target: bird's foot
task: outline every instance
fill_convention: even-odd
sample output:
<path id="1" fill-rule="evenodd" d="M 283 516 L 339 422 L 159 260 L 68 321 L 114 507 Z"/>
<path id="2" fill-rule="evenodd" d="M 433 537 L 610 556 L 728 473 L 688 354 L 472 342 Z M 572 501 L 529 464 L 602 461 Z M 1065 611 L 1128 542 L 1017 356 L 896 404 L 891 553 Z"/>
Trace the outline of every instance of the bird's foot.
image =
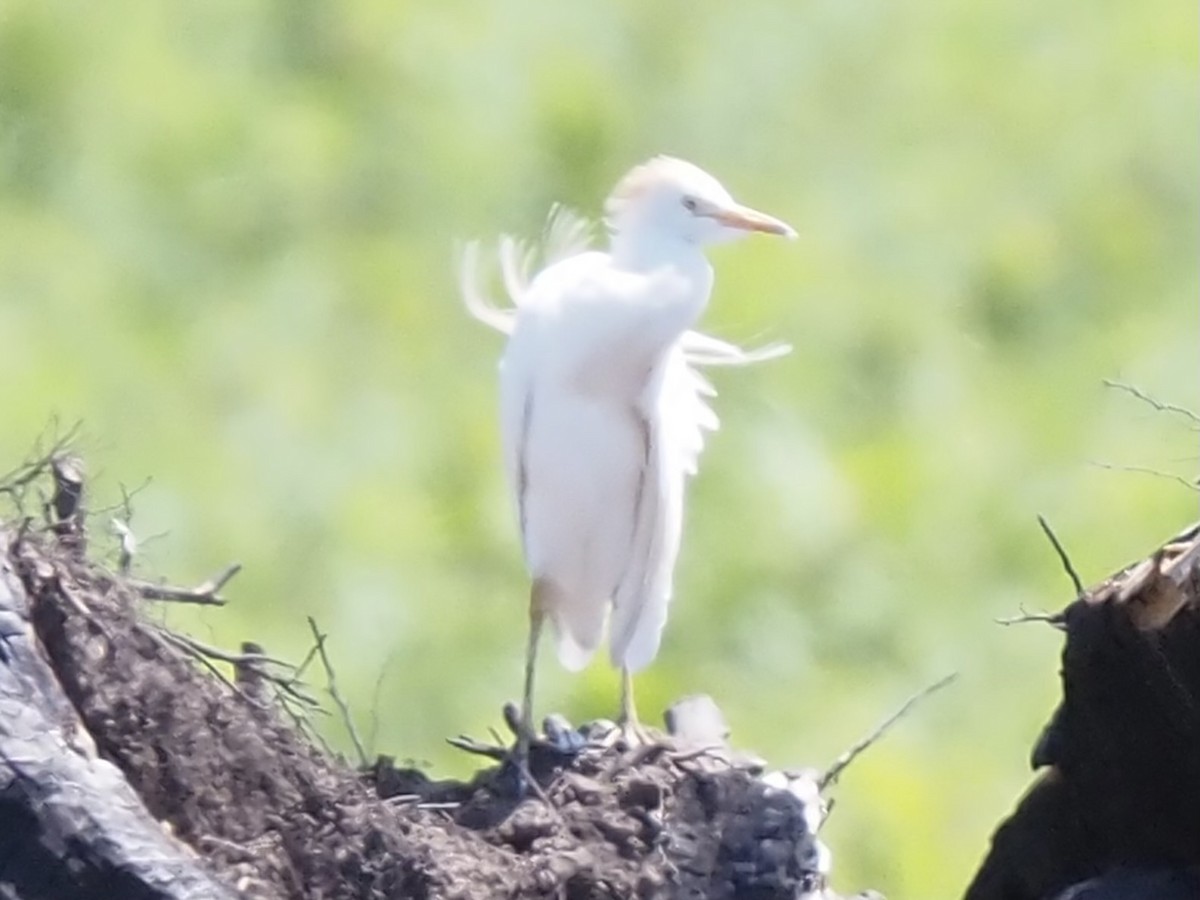
<path id="1" fill-rule="evenodd" d="M 644 725 L 636 719 L 631 719 L 620 723 L 615 731 L 616 738 L 626 749 L 630 750 L 663 744 L 666 739 L 665 735 L 655 729 Z"/>
<path id="2" fill-rule="evenodd" d="M 552 714 L 543 719 L 542 732 L 538 733 L 531 725 L 524 722 L 515 704 L 509 703 L 504 706 L 504 721 L 517 739 L 504 756 L 503 767 L 512 773 L 518 799 L 532 795 L 541 796 L 542 792 L 537 773 L 545 774 L 567 764 L 589 746 L 588 737 L 580 730 L 574 729 L 564 716 Z"/>
<path id="3" fill-rule="evenodd" d="M 520 710 L 515 703 L 509 702 L 503 706 L 502 713 L 505 723 L 515 737 L 515 742 L 506 752 L 502 761 L 501 772 L 511 772 L 514 783 L 514 793 L 518 799 L 529 796 L 531 785 L 536 783 L 530 767 L 531 749 L 538 738 L 534 732 L 530 723 L 523 718 Z"/>

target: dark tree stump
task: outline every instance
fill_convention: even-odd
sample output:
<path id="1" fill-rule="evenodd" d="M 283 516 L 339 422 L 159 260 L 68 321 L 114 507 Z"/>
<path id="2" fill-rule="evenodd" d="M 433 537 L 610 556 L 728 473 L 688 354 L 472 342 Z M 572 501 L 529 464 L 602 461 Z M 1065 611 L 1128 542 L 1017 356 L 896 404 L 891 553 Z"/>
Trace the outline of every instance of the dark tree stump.
<path id="1" fill-rule="evenodd" d="M 1062 667 L 1063 699 L 1035 746 L 1033 762 L 1042 772 L 1012 815 L 996 830 L 990 851 L 966 894 L 966 900 L 1048 900 L 1059 897 L 1147 900 L 1200 895 L 1200 526 L 1193 526 L 1141 562 L 1129 567 L 1082 594 L 1060 617 L 1066 636 Z"/>

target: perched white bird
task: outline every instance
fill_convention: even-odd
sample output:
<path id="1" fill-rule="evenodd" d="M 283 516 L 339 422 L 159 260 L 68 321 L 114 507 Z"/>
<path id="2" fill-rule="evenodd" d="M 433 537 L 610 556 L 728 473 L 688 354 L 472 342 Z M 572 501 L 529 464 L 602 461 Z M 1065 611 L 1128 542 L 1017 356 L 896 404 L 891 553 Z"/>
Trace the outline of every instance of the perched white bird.
<path id="1" fill-rule="evenodd" d="M 560 208 L 551 212 L 543 248 L 543 267 L 529 280 L 534 254 L 507 237 L 500 244 L 501 271 L 514 308 L 498 309 L 476 285 L 477 245 L 468 246 L 462 262 L 462 291 L 473 316 L 510 336 L 500 366 L 503 451 L 510 486 L 515 496 L 525 559 L 532 583 L 520 746 L 524 753 L 532 730 L 532 696 L 537 645 L 545 618 L 553 623 L 559 659 L 570 670 L 582 669 L 598 646 L 608 618 L 611 661 L 623 671 L 621 723 L 629 732 L 638 729 L 630 676 L 655 658 L 664 627 L 681 536 L 685 481 L 695 471 L 705 432 L 719 423 L 704 399 L 715 392 L 693 366 L 748 364 L 788 353 L 787 345 L 773 345 L 751 352 L 691 330 L 709 301 L 713 272 L 702 252 L 704 245 L 733 240 L 751 231 L 795 237 L 786 223 L 736 203 L 716 179 L 690 163 L 661 155 L 627 173 L 607 200 L 605 211 L 611 239 L 609 252 L 588 249 L 590 225 Z"/>

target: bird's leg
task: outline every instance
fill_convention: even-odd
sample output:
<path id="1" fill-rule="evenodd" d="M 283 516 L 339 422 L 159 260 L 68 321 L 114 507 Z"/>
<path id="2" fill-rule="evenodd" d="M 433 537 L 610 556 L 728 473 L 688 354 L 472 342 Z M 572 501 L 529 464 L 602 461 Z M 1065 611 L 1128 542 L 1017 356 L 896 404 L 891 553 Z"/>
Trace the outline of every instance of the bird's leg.
<path id="1" fill-rule="evenodd" d="M 628 668 L 622 667 L 621 672 L 621 706 L 618 724 L 621 736 L 627 745 L 631 747 L 647 744 L 654 743 L 655 739 L 651 732 L 641 724 L 638 718 L 634 697 L 632 675 Z"/>
<path id="2" fill-rule="evenodd" d="M 520 721 L 518 729 L 516 753 L 516 761 L 520 780 L 531 777 L 528 769 L 530 744 L 534 735 L 533 716 L 533 701 L 534 681 L 538 646 L 545 619 L 545 611 L 541 596 L 544 589 L 540 581 L 535 581 L 531 590 L 529 614 L 530 623 L 525 661 L 525 672 Z M 523 784 L 520 792 L 524 792 Z"/>
<path id="3" fill-rule="evenodd" d="M 619 723 L 623 728 L 627 726 L 637 726 L 638 722 L 635 702 L 633 693 L 632 674 L 627 668 L 621 667 L 621 705 Z"/>

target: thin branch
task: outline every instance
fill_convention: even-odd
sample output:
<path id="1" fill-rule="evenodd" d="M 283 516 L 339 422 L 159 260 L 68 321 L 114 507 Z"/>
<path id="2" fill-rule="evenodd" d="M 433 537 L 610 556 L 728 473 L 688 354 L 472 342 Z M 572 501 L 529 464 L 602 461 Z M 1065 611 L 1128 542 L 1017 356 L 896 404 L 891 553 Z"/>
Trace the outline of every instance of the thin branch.
<path id="1" fill-rule="evenodd" d="M 300 664 L 296 666 L 293 678 L 294 681 L 299 681 L 317 654 L 320 644 L 314 643 L 307 652 Z"/>
<path id="2" fill-rule="evenodd" d="M 156 628 L 155 632 L 164 640 L 198 661 L 225 683 L 242 699 L 253 700 L 254 691 L 245 691 L 236 676 L 251 669 L 256 678 L 271 685 L 277 699 L 294 720 L 300 717 L 291 707 L 292 703 L 306 712 L 326 713 L 317 699 L 300 690 L 293 673 L 286 676 L 267 670 L 263 666 L 276 666 L 291 671 L 294 667 L 285 661 L 259 652 L 250 651 L 245 644 L 242 652 L 236 653 L 218 648 L 163 628 Z M 233 665 L 236 679 L 231 680 L 216 666 L 216 661 Z"/>
<path id="3" fill-rule="evenodd" d="M 323 714 L 328 714 L 321 706 L 306 707 L 303 703 L 299 703 L 282 690 L 281 683 L 276 680 L 273 684 L 276 698 L 280 706 L 291 719 L 301 733 L 307 736 L 316 745 L 320 747 L 327 756 L 334 757 L 335 753 L 318 730 L 313 725 L 309 718 L 309 713 L 316 712 Z"/>
<path id="4" fill-rule="evenodd" d="M 1200 492 L 1200 484 L 1173 473 L 1164 472 L 1150 467 L 1112 464 L 1092 460 L 1091 465 L 1107 470 L 1145 474 L 1173 481 L 1195 492 Z"/>
<path id="5" fill-rule="evenodd" d="M 316 649 L 326 673 L 328 692 L 340 711 L 344 725 L 353 743 L 362 768 L 367 768 L 368 760 L 364 747 L 355 727 L 351 715 L 349 707 L 337 689 L 335 674 L 325 649 L 325 643 L 327 636 L 321 633 L 314 618 L 310 616 L 307 619 L 316 643 Z"/>
<path id="6" fill-rule="evenodd" d="M 1053 530 L 1044 517 L 1039 514 L 1037 518 L 1042 529 L 1054 548 L 1066 573 L 1071 580 L 1074 587 L 1076 597 L 1082 596 L 1084 592 L 1083 584 L 1066 551 Z"/>
<path id="7" fill-rule="evenodd" d="M 998 618 L 992 620 L 998 625 L 1009 626 L 1033 622 L 1044 622 L 1060 628 L 1066 623 L 1062 613 L 1029 613 L 1022 607 L 1020 612 L 1017 616 Z"/>
<path id="8" fill-rule="evenodd" d="M 907 714 L 917 703 L 951 683 L 958 677 L 957 673 L 951 673 L 913 695 L 895 712 L 882 722 L 870 733 L 839 756 L 821 776 L 818 781 L 819 790 L 823 791 L 835 782 L 841 774 L 859 755 L 875 743 L 896 723 Z"/>
<path id="9" fill-rule="evenodd" d="M 200 654 L 210 659 L 222 661 L 235 666 L 256 665 L 260 666 L 266 664 L 279 666 L 291 669 L 292 665 L 285 661 L 261 653 L 247 652 L 236 653 L 208 645 L 189 637 L 172 632 L 161 628 L 161 633 L 167 640 L 192 652 Z"/>
<path id="10" fill-rule="evenodd" d="M 379 726 L 379 710 L 382 694 L 382 689 L 386 674 L 397 653 L 397 649 L 394 648 L 385 659 L 380 669 L 373 688 L 367 744 L 372 755 L 375 755 Z"/>
<path id="11" fill-rule="evenodd" d="M 510 754 L 509 748 L 499 745 L 487 744 L 464 735 L 452 738 L 446 738 L 446 742 L 457 749 L 473 754 L 484 756 L 497 761 L 501 761 L 507 758 Z"/>
<path id="12" fill-rule="evenodd" d="M 124 520 L 127 524 L 131 522 L 133 517 L 133 513 L 132 500 L 148 488 L 152 484 L 153 480 L 152 476 L 147 476 L 141 483 L 131 490 L 127 488 L 122 481 L 118 485 L 122 496 L 121 507 L 124 514 Z"/>
<path id="13" fill-rule="evenodd" d="M 174 646 L 196 660 L 220 681 L 224 683 L 237 696 L 247 701 L 251 702 L 238 685 L 221 670 L 210 656 L 194 647 L 190 641 L 165 629 L 155 629 L 161 640 Z"/>
<path id="14" fill-rule="evenodd" d="M 242 563 L 234 562 L 214 576 L 192 588 L 187 588 L 132 579 L 127 583 L 145 599 L 206 605 L 224 606 L 227 601 L 217 593 L 242 569 Z"/>
<path id="15" fill-rule="evenodd" d="M 1113 380 L 1105 379 L 1102 383 L 1107 387 L 1125 392 L 1146 403 L 1157 411 L 1171 413 L 1183 416 L 1196 426 L 1200 426 L 1200 414 L 1184 407 L 1158 400 L 1132 385 Z"/>
<path id="16" fill-rule="evenodd" d="M 329 715 L 328 711 L 322 707 L 317 699 L 300 689 L 293 678 L 287 678 L 269 677 L 269 680 L 277 687 L 277 693 L 281 692 L 280 696 L 286 696 L 297 702 L 302 706 L 311 711 L 323 715 Z"/>
<path id="17" fill-rule="evenodd" d="M 127 488 L 124 483 L 118 483 L 118 488 L 122 495 L 122 500 L 89 511 L 91 516 L 104 516 L 120 513 L 123 520 L 128 523 L 132 520 L 133 514 L 132 500 L 150 486 L 154 480 L 150 477 L 146 477 L 139 485 L 132 489 Z"/>
<path id="18" fill-rule="evenodd" d="M 54 441 L 49 450 L 34 459 L 24 463 L 0 477 L 0 493 L 8 493 L 19 502 L 21 491 L 46 471 L 57 455 L 74 441 L 81 427 L 81 422 L 76 422 L 62 437 Z M 34 453 L 38 452 L 35 448 Z"/>

